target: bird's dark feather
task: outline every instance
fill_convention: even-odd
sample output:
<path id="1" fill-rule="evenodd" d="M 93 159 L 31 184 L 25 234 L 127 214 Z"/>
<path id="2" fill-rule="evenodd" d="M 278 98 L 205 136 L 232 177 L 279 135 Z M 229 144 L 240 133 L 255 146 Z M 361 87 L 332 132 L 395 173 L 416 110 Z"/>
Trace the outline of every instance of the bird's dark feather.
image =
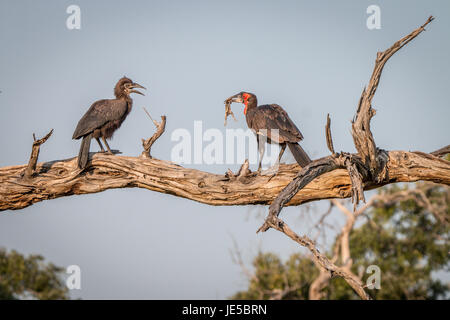
<path id="1" fill-rule="evenodd" d="M 73 135 L 73 139 L 78 139 L 92 132 L 97 129 L 99 129 L 111 122 L 115 122 L 119 126 L 129 112 L 131 101 L 127 101 L 126 99 L 103 99 L 95 102 L 80 120 Z"/>
<path id="2" fill-rule="evenodd" d="M 250 128 L 256 131 L 266 129 L 268 133 L 261 132 L 268 137 L 276 143 L 297 142 L 303 139 L 303 136 L 299 130 L 282 107 L 276 104 L 269 105 L 262 105 L 255 108 L 252 108 L 247 111 L 247 121 Z M 270 131 L 272 129 L 278 129 L 278 139 L 274 140 Z"/>

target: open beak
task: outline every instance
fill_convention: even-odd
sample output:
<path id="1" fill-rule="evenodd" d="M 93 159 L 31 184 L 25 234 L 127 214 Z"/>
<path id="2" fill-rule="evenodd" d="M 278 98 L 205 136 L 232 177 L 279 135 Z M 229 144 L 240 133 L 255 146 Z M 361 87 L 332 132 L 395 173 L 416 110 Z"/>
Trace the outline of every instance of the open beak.
<path id="1" fill-rule="evenodd" d="M 242 93 L 238 93 L 238 94 L 232 96 L 225 100 L 225 103 L 233 103 L 231 102 L 238 103 L 243 103 L 244 101 L 243 96 L 242 98 Z"/>
<path id="2" fill-rule="evenodd" d="M 129 87 L 130 89 L 139 88 L 146 90 L 146 88 L 136 83 L 132 83 Z M 128 92 L 133 93 L 139 94 L 144 96 L 146 95 L 141 92 L 137 90 L 131 90 Z"/>

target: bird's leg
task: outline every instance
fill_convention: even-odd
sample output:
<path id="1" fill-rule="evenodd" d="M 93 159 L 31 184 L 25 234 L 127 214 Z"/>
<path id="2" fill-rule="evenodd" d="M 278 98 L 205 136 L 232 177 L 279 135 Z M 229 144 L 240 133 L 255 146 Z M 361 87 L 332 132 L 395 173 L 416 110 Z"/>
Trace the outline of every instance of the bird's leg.
<path id="1" fill-rule="evenodd" d="M 282 143 L 284 144 L 280 144 L 281 147 L 277 162 L 278 166 L 280 164 L 281 160 L 282 157 L 286 148 L 286 143 Z"/>
<path id="2" fill-rule="evenodd" d="M 101 149 L 101 152 L 105 152 L 103 145 L 102 146 L 101 142 L 99 138 L 96 138 L 96 140 L 98 143 Z"/>
<path id="3" fill-rule="evenodd" d="M 257 139 L 259 155 L 258 172 L 259 174 L 261 171 L 262 165 L 262 161 L 265 149 L 265 141 L 259 141 L 263 139 L 263 136 L 261 135 L 257 135 Z"/>
<path id="4" fill-rule="evenodd" d="M 277 173 L 279 169 L 280 162 L 286 148 L 286 143 L 282 143 L 281 145 L 280 143 L 280 152 L 276 163 L 272 166 L 270 171 L 273 173 L 270 176 L 268 181 L 270 181 Z"/>
<path id="5" fill-rule="evenodd" d="M 114 154 L 111 150 L 104 136 L 102 136 L 102 139 L 105 144 L 109 154 L 114 155 Z"/>

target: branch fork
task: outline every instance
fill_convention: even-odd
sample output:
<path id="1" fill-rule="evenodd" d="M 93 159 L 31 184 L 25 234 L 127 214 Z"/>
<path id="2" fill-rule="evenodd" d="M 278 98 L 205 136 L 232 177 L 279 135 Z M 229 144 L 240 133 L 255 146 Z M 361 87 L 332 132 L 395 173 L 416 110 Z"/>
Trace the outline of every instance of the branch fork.
<path id="1" fill-rule="evenodd" d="M 378 51 L 373 72 L 367 87 L 363 89 L 352 124 L 352 135 L 358 154 L 354 155 L 343 152 L 335 154 L 331 133 L 329 115 L 327 115 L 327 123 L 325 127 L 325 133 L 327 145 L 332 155 L 314 161 L 302 169 L 293 180 L 280 193 L 270 206 L 269 213 L 262 226 L 258 229 L 257 233 L 272 228 L 283 233 L 301 245 L 306 247 L 312 252 L 317 264 L 334 274 L 343 277 L 362 299 L 369 299 L 359 278 L 349 272 L 337 267 L 316 249 L 313 242 L 305 236 L 301 237 L 296 234 L 278 217 L 284 205 L 288 203 L 297 193 L 312 181 L 322 175 L 333 170 L 346 168 L 351 181 L 351 195 L 355 213 L 360 200 L 365 202 L 364 193 L 364 181 L 376 184 L 382 184 L 387 178 L 389 174 L 387 166 L 389 159 L 388 153 L 376 146 L 370 127 L 370 121 L 377 111 L 372 108 L 372 100 L 377 89 L 384 66 L 391 56 L 426 29 L 424 27 L 434 19 L 431 15 L 424 24 L 400 40 L 383 52 Z M 438 150 L 438 154 L 442 151 Z"/>
<path id="2" fill-rule="evenodd" d="M 27 180 L 28 179 L 30 179 L 35 175 L 36 171 L 36 166 L 39 155 L 40 150 L 40 146 L 46 142 L 49 139 L 53 132 L 52 128 L 49 133 L 42 138 L 40 139 L 36 139 L 36 137 L 34 133 L 33 134 L 33 139 L 34 141 L 32 145 L 32 150 L 28 164 L 26 168 L 23 173 L 22 177 Z"/>
<path id="3" fill-rule="evenodd" d="M 144 149 L 144 150 L 141 155 L 141 157 L 145 158 L 152 159 L 152 156 L 150 154 L 152 145 L 153 145 L 160 136 L 164 133 L 165 129 L 166 121 L 166 117 L 165 115 L 161 116 L 161 122 L 159 122 L 153 119 L 149 113 L 144 106 L 144 110 L 151 120 L 155 126 L 156 127 L 156 131 L 153 135 L 153 136 L 147 139 L 142 139 L 142 145 Z"/>

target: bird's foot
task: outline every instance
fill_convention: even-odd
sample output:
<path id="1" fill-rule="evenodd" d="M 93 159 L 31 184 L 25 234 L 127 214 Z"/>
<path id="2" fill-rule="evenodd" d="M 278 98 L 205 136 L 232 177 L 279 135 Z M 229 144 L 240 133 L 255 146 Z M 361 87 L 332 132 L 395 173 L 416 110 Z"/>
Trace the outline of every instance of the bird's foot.
<path id="1" fill-rule="evenodd" d="M 258 174 L 268 177 L 269 178 L 268 182 L 269 181 L 278 174 L 279 166 L 280 165 L 275 165 L 267 169 L 262 171 L 261 169 L 258 170 Z"/>
<path id="2" fill-rule="evenodd" d="M 118 154 L 119 154 L 123 153 L 118 150 L 108 150 L 106 151 L 100 151 L 100 153 L 106 154 L 112 156 Z"/>
<path id="3" fill-rule="evenodd" d="M 277 175 L 276 171 L 275 173 L 272 173 L 272 174 L 267 177 L 269 177 L 268 182 L 272 180 L 271 179 L 275 177 Z"/>

